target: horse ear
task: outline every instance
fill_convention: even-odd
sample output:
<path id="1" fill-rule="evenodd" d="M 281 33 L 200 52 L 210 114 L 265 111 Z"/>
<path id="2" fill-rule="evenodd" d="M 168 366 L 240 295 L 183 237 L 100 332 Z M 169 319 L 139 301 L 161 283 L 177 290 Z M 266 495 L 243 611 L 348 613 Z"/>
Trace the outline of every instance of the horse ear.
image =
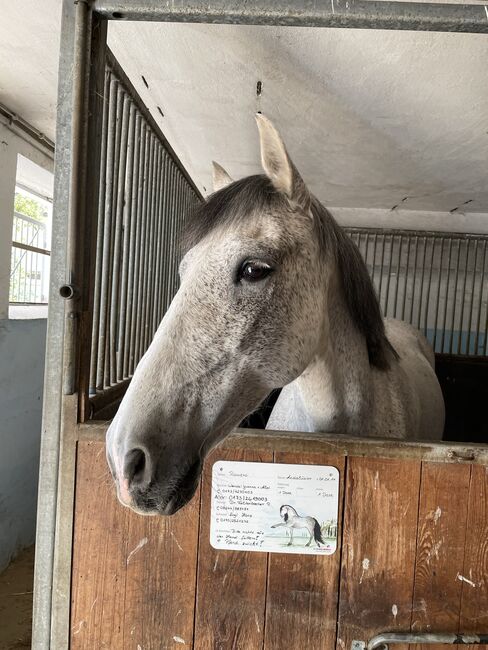
<path id="1" fill-rule="evenodd" d="M 288 155 L 286 148 L 278 132 L 269 119 L 260 113 L 256 113 L 256 119 L 260 138 L 261 158 L 263 169 L 277 190 L 284 193 L 291 201 L 308 211 L 310 207 L 310 195 L 306 186 L 298 171 Z"/>
<path id="2" fill-rule="evenodd" d="M 212 162 L 213 172 L 213 186 L 215 191 L 222 189 L 233 182 L 233 180 L 221 165 L 214 161 Z"/>

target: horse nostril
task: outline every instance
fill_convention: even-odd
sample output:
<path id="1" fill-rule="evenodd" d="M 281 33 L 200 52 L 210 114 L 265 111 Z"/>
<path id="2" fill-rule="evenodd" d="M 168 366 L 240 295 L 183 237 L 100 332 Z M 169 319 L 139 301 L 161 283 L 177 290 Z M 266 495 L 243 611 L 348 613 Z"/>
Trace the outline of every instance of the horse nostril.
<path id="1" fill-rule="evenodd" d="M 136 448 L 128 452 L 126 455 L 124 463 L 124 476 L 127 478 L 129 485 L 134 484 L 140 484 L 146 481 L 146 470 L 147 462 L 145 453 L 142 449 Z"/>

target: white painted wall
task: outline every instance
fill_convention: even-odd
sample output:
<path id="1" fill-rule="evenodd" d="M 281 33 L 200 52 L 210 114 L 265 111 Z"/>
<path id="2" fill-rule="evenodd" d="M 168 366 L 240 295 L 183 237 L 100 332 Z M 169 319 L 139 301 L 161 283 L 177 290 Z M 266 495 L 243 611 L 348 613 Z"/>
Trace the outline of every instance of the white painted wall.
<path id="1" fill-rule="evenodd" d="M 53 172 L 53 161 L 48 155 L 22 138 L 0 121 L 0 416 L 0 571 L 16 552 L 34 541 L 37 492 L 43 377 L 45 352 L 46 319 L 24 320 L 8 320 L 8 294 L 10 267 L 14 197 L 18 154 L 28 158 L 49 171 Z"/>

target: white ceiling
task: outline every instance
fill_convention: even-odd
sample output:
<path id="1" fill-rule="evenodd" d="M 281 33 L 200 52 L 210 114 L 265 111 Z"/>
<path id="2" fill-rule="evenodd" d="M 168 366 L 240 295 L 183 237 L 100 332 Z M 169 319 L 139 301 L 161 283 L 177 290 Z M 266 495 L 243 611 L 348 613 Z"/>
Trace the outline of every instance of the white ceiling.
<path id="1" fill-rule="evenodd" d="M 329 206 L 391 208 L 403 201 L 402 208 L 448 211 L 469 200 L 469 211 L 486 212 L 488 207 L 487 171 L 488 167 L 488 38 L 484 35 L 447 34 L 356 30 L 218 26 L 119 22 L 110 24 L 109 44 L 191 174 L 208 191 L 210 184 L 210 161 L 215 158 L 236 178 L 260 170 L 254 112 L 260 109 L 278 125 L 295 162 L 314 192 Z M 256 98 L 256 81 L 262 81 L 262 98 Z M 166 117 L 158 115 L 157 105 Z M 150 87 L 143 85 L 141 74 Z"/>
<path id="2" fill-rule="evenodd" d="M 210 161 L 215 158 L 236 178 L 260 170 L 254 114 L 259 109 L 273 119 L 281 131 L 291 154 L 313 191 L 329 206 L 389 209 L 398 204 L 409 210 L 449 211 L 470 200 L 460 211 L 488 212 L 488 189 L 485 176 L 488 168 L 488 38 L 484 35 L 447 34 L 323 29 L 217 26 L 111 22 L 108 42 L 180 158 L 201 189 L 211 190 Z M 0 0 L 0 101 L 54 140 L 57 72 L 61 1 L 57 0 L 25 0 L 21 3 Z M 256 81 L 262 81 L 262 96 L 256 97 Z"/>

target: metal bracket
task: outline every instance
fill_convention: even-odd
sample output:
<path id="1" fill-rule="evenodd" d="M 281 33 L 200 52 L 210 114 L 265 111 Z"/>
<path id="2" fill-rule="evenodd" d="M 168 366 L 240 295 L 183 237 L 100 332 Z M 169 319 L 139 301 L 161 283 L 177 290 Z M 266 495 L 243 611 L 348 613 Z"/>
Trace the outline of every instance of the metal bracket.
<path id="1" fill-rule="evenodd" d="M 374 637 L 367 643 L 360 640 L 356 640 L 352 641 L 351 650 L 389 650 L 390 645 L 401 644 L 425 644 L 438 645 L 442 644 L 475 645 L 488 643 L 488 634 L 451 634 L 429 633 L 383 633 Z"/>

